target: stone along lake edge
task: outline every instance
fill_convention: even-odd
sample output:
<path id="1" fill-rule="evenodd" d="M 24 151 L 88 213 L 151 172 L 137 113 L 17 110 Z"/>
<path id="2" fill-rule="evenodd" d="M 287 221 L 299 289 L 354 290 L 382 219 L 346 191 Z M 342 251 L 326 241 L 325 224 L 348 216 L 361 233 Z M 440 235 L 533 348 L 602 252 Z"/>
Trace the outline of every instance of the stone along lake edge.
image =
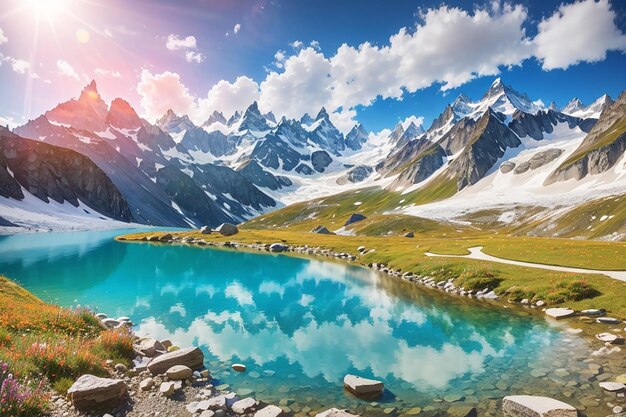
<path id="1" fill-rule="evenodd" d="M 547 308 L 547 303 L 541 300 L 532 303 L 527 300 L 515 303 L 510 300 L 506 301 L 502 299 L 490 288 L 477 291 L 467 291 L 454 285 L 453 280 L 438 281 L 430 277 L 425 277 L 392 269 L 383 264 L 371 263 L 367 267 L 392 278 L 416 284 L 426 290 L 433 290 L 440 293 L 468 298 L 475 302 L 487 302 L 491 305 L 517 309 L 537 315 L 543 313 L 552 320 L 560 320 L 562 325 L 569 320 L 561 320 L 578 316 L 580 325 L 588 324 L 623 325 L 621 320 L 605 316 L 605 311 L 601 309 L 590 309 L 579 312 L 566 308 Z M 210 247 L 214 249 L 240 249 L 308 258 L 326 258 L 326 261 L 332 260 L 348 262 L 358 261 L 358 257 L 367 252 L 367 248 L 361 246 L 357 248 L 358 256 L 345 252 L 337 252 L 319 247 L 310 247 L 306 245 L 289 245 L 281 242 L 269 243 L 245 243 L 232 241 L 211 241 L 198 236 L 194 233 L 179 232 L 175 233 L 153 233 L 119 236 L 115 240 L 123 241 L 165 244 L 183 244 L 198 247 Z M 567 328 L 567 332 L 576 336 L 582 336 L 597 343 L 604 343 L 597 350 L 591 351 L 590 355 L 605 357 L 609 355 L 624 355 L 619 346 L 624 342 L 624 337 L 618 333 L 623 329 L 612 329 L 617 335 L 607 332 L 598 333 L 593 337 L 593 330 L 588 327 L 585 332 L 580 328 Z M 626 378 L 625 373 L 612 382 L 605 379 L 595 381 L 609 397 L 602 400 L 597 398 L 586 402 L 590 407 L 599 406 L 601 402 L 605 402 L 609 412 L 619 415 L 622 411 L 622 407 L 612 402 L 623 404 Z M 512 406 L 512 399 L 503 403 L 507 405 L 509 415 L 533 415 L 532 408 L 538 405 L 533 403 L 532 395 L 527 398 L 518 398 L 521 403 L 530 402 L 522 405 Z M 398 414 L 409 415 L 411 410 L 387 409 L 382 409 L 384 414 Z M 222 234 L 226 236 L 231 236 L 239 232 L 236 228 Z M 202 228 L 201 234 L 206 235 L 215 232 L 207 228 Z M 540 400 L 541 406 L 551 408 L 548 400 Z M 476 410 L 470 407 L 466 410 L 470 414 Z M 556 401 L 550 405 L 556 407 L 560 401 Z M 579 411 L 584 411 L 585 406 L 579 407 Z M 452 415 L 462 410 L 451 411 Z M 565 416 L 568 411 L 562 410 Z M 414 413 L 422 412 L 414 409 Z M 365 266 L 361 262 L 359 266 Z M 616 400 L 611 402 L 612 397 Z"/>

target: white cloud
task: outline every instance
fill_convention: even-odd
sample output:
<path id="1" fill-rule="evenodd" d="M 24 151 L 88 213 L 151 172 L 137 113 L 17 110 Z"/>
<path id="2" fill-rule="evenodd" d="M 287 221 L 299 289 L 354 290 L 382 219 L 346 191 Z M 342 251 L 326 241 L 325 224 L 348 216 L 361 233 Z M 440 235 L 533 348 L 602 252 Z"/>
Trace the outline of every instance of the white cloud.
<path id="1" fill-rule="evenodd" d="M 241 30 L 241 24 L 237 23 L 237 25 L 236 23 L 233 29 L 233 33 L 236 34 Z"/>
<path id="2" fill-rule="evenodd" d="M 329 80 L 331 64 L 323 55 L 309 47 L 300 51 L 298 55 L 288 58 L 284 64 L 284 69 L 283 73 L 270 72 L 261 84 L 260 106 L 265 111 L 272 110 L 275 114 L 284 115 L 291 118 L 297 118 L 306 112 L 315 113 L 323 106 L 328 104 L 332 98 L 331 84 Z"/>
<path id="3" fill-rule="evenodd" d="M 11 65 L 13 71 L 19 74 L 25 74 L 29 73 L 30 67 L 30 63 L 27 61 L 21 59 L 9 58 Z"/>
<path id="4" fill-rule="evenodd" d="M 565 69 L 582 61 L 593 62 L 605 60 L 607 51 L 611 50 L 626 51 L 626 35 L 619 30 L 615 23 L 617 17 L 608 0 L 585 0 L 571 4 L 562 4 L 552 16 L 540 22 L 538 28 L 538 33 L 534 40 L 536 48 L 535 55 L 541 61 L 544 71 L 559 68 Z"/>
<path id="5" fill-rule="evenodd" d="M 174 34 L 170 34 L 167 39 L 166 46 L 167 50 L 173 51 L 181 49 L 195 49 L 197 46 L 197 42 L 194 36 L 181 37 Z"/>
<path id="6" fill-rule="evenodd" d="M 94 71 L 95 74 L 102 76 L 108 76 L 114 78 L 121 78 L 121 74 L 119 71 L 113 70 L 109 70 L 100 68 L 96 68 Z"/>
<path id="7" fill-rule="evenodd" d="M 259 85 L 249 77 L 241 76 L 236 79 L 233 83 L 223 80 L 214 85 L 209 91 L 206 99 L 199 99 L 197 117 L 201 120 L 205 119 L 215 110 L 223 112 L 227 116 L 233 114 L 235 111 L 244 109 L 249 106 L 252 102 L 259 100 Z"/>
<path id="8" fill-rule="evenodd" d="M 0 44 L 2 44 L 8 42 L 8 38 L 4 33 L 2 28 L 0 28 Z"/>
<path id="9" fill-rule="evenodd" d="M 141 74 L 140 81 L 137 86 L 137 91 L 141 98 L 140 103 L 144 110 L 148 118 L 156 119 L 160 117 L 170 108 L 178 114 L 190 114 L 194 108 L 194 99 L 189 93 L 187 87 L 182 84 L 178 74 L 167 71 L 160 74 L 152 74 L 149 70 L 143 69 Z"/>
<path id="10" fill-rule="evenodd" d="M 205 57 L 202 53 L 195 51 L 186 51 L 185 56 L 186 61 L 191 63 L 195 62 L 196 63 L 200 63 L 204 61 Z"/>
<path id="11" fill-rule="evenodd" d="M 274 55 L 273 70 L 268 70 L 264 80 L 256 82 L 247 77 L 240 77 L 233 84 L 223 80 L 212 88 L 206 99 L 191 97 L 185 88 L 194 116 L 198 118 L 209 110 L 221 110 L 227 113 L 243 109 L 256 98 L 263 112 L 269 111 L 292 118 L 298 118 L 305 113 L 315 114 L 323 106 L 327 108 L 333 121 L 342 130 L 346 131 L 354 124 L 355 106 L 367 106 L 381 98 L 402 99 L 405 94 L 439 84 L 442 91 L 456 88 L 478 77 L 496 75 L 504 68 L 520 65 L 527 59 L 534 57 L 542 61 L 544 69 L 563 67 L 582 61 L 593 61 L 603 59 L 607 50 L 626 50 L 626 36 L 615 27 L 615 12 L 611 10 L 608 0 L 583 0 L 570 5 L 562 5 L 552 16 L 538 24 L 538 34 L 533 40 L 526 36 L 525 27 L 531 24 L 526 7 L 494 0 L 487 5 L 470 10 L 446 6 L 422 10 L 417 15 L 419 22 L 413 27 L 400 29 L 386 44 L 376 45 L 366 42 L 356 46 L 342 45 L 332 54 L 324 54 L 315 40 L 308 45 L 298 40 L 291 43 L 292 54 L 280 49 Z"/>
<path id="12" fill-rule="evenodd" d="M 80 79 L 78 75 L 70 63 L 64 60 L 58 60 L 56 64 L 59 74 L 63 75 L 64 76 L 78 80 Z"/>

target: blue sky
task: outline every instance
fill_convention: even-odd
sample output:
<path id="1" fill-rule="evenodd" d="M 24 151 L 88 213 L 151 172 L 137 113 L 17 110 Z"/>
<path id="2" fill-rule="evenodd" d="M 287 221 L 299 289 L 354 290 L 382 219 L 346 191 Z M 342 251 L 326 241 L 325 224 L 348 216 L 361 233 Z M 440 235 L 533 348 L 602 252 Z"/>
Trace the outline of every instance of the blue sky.
<path id="1" fill-rule="evenodd" d="M 623 90 L 626 70 L 626 2 L 605 0 L 561 1 L 514 2 L 511 6 L 501 2 L 435 1 L 247 1 L 230 2 L 199 0 L 176 1 L 52 0 L 56 8 L 47 10 L 42 0 L 7 0 L 8 7 L 0 13 L 0 83 L 5 98 L 0 103 L 0 116 L 6 122 L 19 123 L 77 94 L 90 79 L 95 78 L 106 101 L 120 96 L 129 100 L 140 113 L 153 121 L 168 106 L 199 121 L 215 109 L 229 113 L 258 98 L 262 109 L 293 117 L 306 111 L 313 112 L 322 104 L 335 112 L 334 119 L 345 128 L 358 120 L 369 129 L 377 131 L 411 115 L 422 116 L 427 126 L 459 92 L 478 99 L 497 76 L 532 98 L 563 105 L 575 95 L 587 104 L 605 92 L 614 98 Z M 367 52 L 358 48 L 367 41 Z M 336 52 L 345 43 L 344 54 Z"/>

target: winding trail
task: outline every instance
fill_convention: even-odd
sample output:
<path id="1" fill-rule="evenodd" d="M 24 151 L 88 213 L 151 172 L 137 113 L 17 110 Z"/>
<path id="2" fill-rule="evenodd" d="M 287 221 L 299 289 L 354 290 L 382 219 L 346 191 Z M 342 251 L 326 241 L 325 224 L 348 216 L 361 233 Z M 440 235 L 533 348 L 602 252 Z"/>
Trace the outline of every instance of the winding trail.
<path id="1" fill-rule="evenodd" d="M 425 254 L 426 256 L 435 257 L 442 257 L 465 258 L 481 260 L 514 265 L 535 268 L 552 270 L 565 272 L 595 274 L 602 274 L 618 280 L 626 282 L 626 271 L 616 271 L 598 270 L 558 266 L 511 260 L 492 256 L 482 252 L 483 246 L 468 248 L 470 255 L 444 255 L 427 252 Z"/>

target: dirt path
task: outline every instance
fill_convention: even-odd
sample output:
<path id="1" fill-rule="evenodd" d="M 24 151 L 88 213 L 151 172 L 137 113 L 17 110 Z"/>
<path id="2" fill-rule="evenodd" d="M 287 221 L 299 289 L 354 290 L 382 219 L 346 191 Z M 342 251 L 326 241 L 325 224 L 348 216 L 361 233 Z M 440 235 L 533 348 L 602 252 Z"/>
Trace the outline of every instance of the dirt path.
<path id="1" fill-rule="evenodd" d="M 618 280 L 626 282 L 626 271 L 614 271 L 598 270 L 559 266 L 542 264 L 511 260 L 492 256 L 482 252 L 483 246 L 473 247 L 468 249 L 470 253 L 469 255 L 444 255 L 427 252 L 425 254 L 426 256 L 435 257 L 444 257 L 465 258 L 481 260 L 527 267 L 552 270 L 566 272 L 596 274 L 602 274 Z"/>

